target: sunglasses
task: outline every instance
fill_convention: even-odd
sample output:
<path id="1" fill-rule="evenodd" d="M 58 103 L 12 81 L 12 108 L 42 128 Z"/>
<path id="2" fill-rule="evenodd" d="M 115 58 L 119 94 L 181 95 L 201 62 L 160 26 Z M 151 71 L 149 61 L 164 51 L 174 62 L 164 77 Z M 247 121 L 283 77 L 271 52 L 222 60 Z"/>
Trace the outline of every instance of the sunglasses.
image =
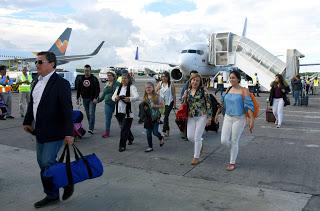
<path id="1" fill-rule="evenodd" d="M 36 66 L 38 63 L 40 65 L 44 63 L 50 63 L 48 61 L 36 60 L 35 62 Z"/>

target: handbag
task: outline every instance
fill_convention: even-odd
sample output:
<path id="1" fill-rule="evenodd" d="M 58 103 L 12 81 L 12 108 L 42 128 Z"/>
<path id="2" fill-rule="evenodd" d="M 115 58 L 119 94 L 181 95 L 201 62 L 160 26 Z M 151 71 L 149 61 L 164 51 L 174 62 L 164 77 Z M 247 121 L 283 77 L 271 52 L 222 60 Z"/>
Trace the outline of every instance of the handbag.
<path id="1" fill-rule="evenodd" d="M 188 118 L 188 107 L 187 103 L 182 103 L 179 107 L 179 108 L 176 113 L 176 120 L 187 120 Z"/>
<path id="2" fill-rule="evenodd" d="M 65 187 L 65 186 L 78 183 L 85 180 L 94 178 L 99 177 L 103 174 L 103 167 L 101 162 L 97 156 L 94 153 L 89 155 L 84 156 L 76 146 L 74 143 L 72 146 L 74 151 L 75 157 L 75 161 L 70 162 L 70 153 L 69 146 L 70 145 L 66 144 L 58 162 L 44 170 L 42 176 L 51 181 L 53 186 L 57 188 Z M 66 161 L 64 164 L 63 162 L 65 157 Z"/>

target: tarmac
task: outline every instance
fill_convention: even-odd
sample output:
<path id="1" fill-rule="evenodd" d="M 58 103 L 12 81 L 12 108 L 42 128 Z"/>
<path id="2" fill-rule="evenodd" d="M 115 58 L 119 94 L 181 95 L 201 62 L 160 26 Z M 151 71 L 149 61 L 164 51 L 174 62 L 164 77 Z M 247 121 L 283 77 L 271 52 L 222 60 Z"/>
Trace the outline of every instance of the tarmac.
<path id="1" fill-rule="evenodd" d="M 265 113 L 267 94 L 262 94 L 258 99 L 261 107 L 260 115 L 255 122 L 255 129 L 253 135 L 246 129 L 240 141 L 240 146 L 237 169 L 231 173 L 224 169 L 229 157 L 229 150 L 220 144 L 220 129 L 218 133 L 208 132 L 203 135 L 204 151 L 201 156 L 201 163 L 195 167 L 190 164 L 193 154 L 193 143 L 181 139 L 178 129 L 174 121 L 174 111 L 170 117 L 170 135 L 165 141 L 165 145 L 160 148 L 157 138 L 153 137 L 154 151 L 150 153 L 144 153 L 147 143 L 145 130 L 135 116 L 132 130 L 135 137 L 134 144 L 128 147 L 125 152 L 118 152 L 118 148 L 120 129 L 114 117 L 112 121 L 111 137 L 107 139 L 100 138 L 104 128 L 104 103 L 97 104 L 95 135 L 86 134 L 82 139 L 77 140 L 76 144 L 84 154 L 96 153 L 103 163 L 105 172 L 101 177 L 85 181 L 75 185 L 74 195 L 68 200 L 42 209 L 43 210 L 179 210 L 216 210 L 271 211 L 320 210 L 320 152 L 320 96 L 310 96 L 308 107 L 290 106 L 285 107 L 284 123 L 281 128 L 276 128 L 273 123 L 267 123 L 265 119 Z M 13 99 L 14 108 L 12 113 L 16 118 L 12 120 L 0 121 L 0 198 L 1 210 L 34 210 L 33 203 L 44 197 L 40 180 L 35 151 L 35 138 L 23 132 L 22 125 L 23 118 L 18 114 L 18 94 L 14 94 Z M 143 94 L 143 82 L 138 80 L 137 85 L 141 97 Z M 84 118 L 83 124 L 86 129 L 88 121 Z M 134 109 L 136 115 L 138 102 Z M 75 103 L 75 92 L 72 99 Z"/>

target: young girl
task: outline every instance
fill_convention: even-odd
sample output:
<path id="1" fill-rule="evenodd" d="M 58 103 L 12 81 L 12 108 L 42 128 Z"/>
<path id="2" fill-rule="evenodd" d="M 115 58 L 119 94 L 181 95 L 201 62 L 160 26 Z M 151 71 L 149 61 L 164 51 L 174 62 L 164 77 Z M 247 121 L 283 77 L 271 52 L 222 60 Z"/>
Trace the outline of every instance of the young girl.
<path id="1" fill-rule="evenodd" d="M 159 133 L 158 128 L 159 130 L 159 122 L 161 115 L 159 109 L 163 107 L 164 106 L 162 101 L 160 97 L 155 92 L 154 86 L 152 82 L 147 82 L 145 88 L 145 92 L 143 100 L 143 108 L 145 113 L 144 126 L 146 129 L 148 143 L 148 147 L 145 151 L 145 152 L 149 152 L 153 151 L 152 134 L 159 138 L 160 143 L 160 147 L 162 147 L 164 143 L 164 141 L 163 136 Z"/>
<path id="2" fill-rule="evenodd" d="M 202 136 L 204 132 L 205 126 L 211 124 L 211 119 L 212 111 L 210 102 L 208 97 L 208 93 L 204 89 L 201 82 L 202 80 L 200 74 L 194 74 L 190 79 L 189 88 L 190 89 L 186 90 L 183 96 L 184 101 L 188 103 L 188 111 L 187 134 L 187 139 L 194 143 L 194 155 L 191 164 L 196 166 L 199 162 L 200 153 L 202 148 Z"/>
<path id="3" fill-rule="evenodd" d="M 254 119 L 253 115 L 254 107 L 253 103 L 249 95 L 249 90 L 240 86 L 241 76 L 238 71 L 232 71 L 229 76 L 229 78 L 231 85 L 223 96 L 222 98 L 224 105 L 225 114 L 221 134 L 221 143 L 227 146 L 231 146 L 230 153 L 230 161 L 225 170 L 231 171 L 236 168 L 235 164 L 238 153 L 239 147 L 239 140 L 242 134 L 246 124 L 246 113 L 250 114 L 249 115 L 249 128 L 252 133 L 254 125 Z"/>

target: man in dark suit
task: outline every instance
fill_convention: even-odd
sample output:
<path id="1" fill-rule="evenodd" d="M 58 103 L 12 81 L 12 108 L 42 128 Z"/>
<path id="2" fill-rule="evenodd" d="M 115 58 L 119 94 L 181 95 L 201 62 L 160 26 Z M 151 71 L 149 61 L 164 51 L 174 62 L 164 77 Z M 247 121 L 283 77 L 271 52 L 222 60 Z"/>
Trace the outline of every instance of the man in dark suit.
<path id="1" fill-rule="evenodd" d="M 64 142 L 67 144 L 73 144 L 72 104 L 71 97 L 71 90 L 69 82 L 61 77 L 55 72 L 56 62 L 56 57 L 54 53 L 50 52 L 39 52 L 35 62 L 37 68 L 38 76 L 32 88 L 26 115 L 23 124 L 24 130 L 36 136 L 37 143 L 36 144 L 37 160 L 41 170 L 40 174 L 44 190 L 46 194 L 45 198 L 35 203 L 34 206 L 37 208 L 43 207 L 47 205 L 59 202 L 59 189 L 53 187 L 51 179 L 43 176 L 44 170 L 57 162 L 56 159 L 59 151 Z M 71 196 L 73 192 L 73 185 L 64 186 L 64 193 L 62 199 L 65 200 Z"/>

